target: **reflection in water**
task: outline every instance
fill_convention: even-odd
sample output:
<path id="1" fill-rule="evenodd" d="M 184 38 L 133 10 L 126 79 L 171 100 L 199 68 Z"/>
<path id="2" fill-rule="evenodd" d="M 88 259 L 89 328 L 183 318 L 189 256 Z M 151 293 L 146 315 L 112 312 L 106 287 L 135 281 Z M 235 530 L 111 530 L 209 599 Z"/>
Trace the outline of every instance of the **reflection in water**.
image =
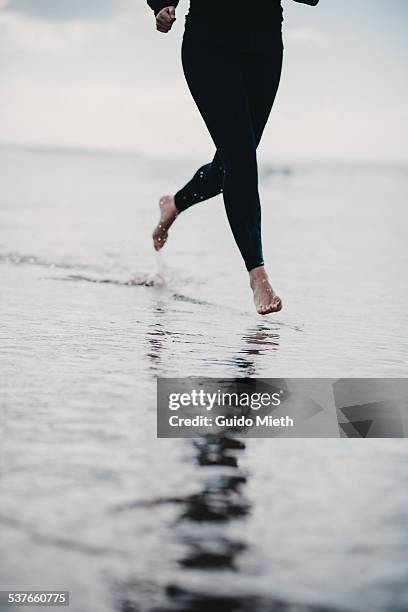
<path id="1" fill-rule="evenodd" d="M 263 359 L 266 354 L 278 351 L 280 343 L 280 322 L 262 322 L 250 327 L 241 337 L 237 336 L 237 344 L 234 350 L 234 338 L 231 336 L 231 346 L 226 347 L 212 346 L 211 341 L 194 332 L 179 331 L 175 329 L 176 325 L 172 319 L 172 315 L 181 314 L 171 310 L 165 302 L 161 301 L 151 305 L 152 321 L 149 325 L 146 337 L 148 348 L 147 357 L 149 358 L 150 368 L 154 376 L 162 376 L 167 364 L 174 363 L 174 359 L 180 360 L 188 370 L 192 351 L 194 351 L 196 375 L 204 375 L 207 371 L 211 371 L 215 362 L 220 365 L 230 366 L 232 370 L 228 377 L 250 378 L 257 376 L 257 361 Z M 204 345 L 206 349 L 205 354 L 197 354 L 197 349 Z M 177 343 L 177 351 L 174 350 L 174 343 Z M 224 354 L 219 354 L 221 349 Z M 181 371 L 178 376 L 183 376 Z"/>
<path id="2" fill-rule="evenodd" d="M 267 347 L 270 350 L 278 350 L 279 344 L 279 334 L 277 333 L 278 327 L 276 323 L 275 326 L 268 326 L 264 324 L 260 324 L 251 330 L 242 338 L 246 342 L 240 352 L 250 355 L 259 355 L 261 351 Z"/>
<path id="3" fill-rule="evenodd" d="M 202 467 L 227 468 L 226 474 L 219 470 L 205 482 L 203 490 L 188 498 L 178 521 L 178 526 L 181 532 L 181 539 L 186 548 L 186 552 L 179 560 L 179 565 L 187 571 L 225 570 L 236 571 L 238 558 L 249 545 L 242 539 L 234 539 L 225 536 L 225 524 L 238 519 L 243 520 L 250 511 L 250 505 L 243 492 L 247 477 L 239 470 L 238 457 L 246 447 L 242 442 L 227 435 L 219 436 L 208 436 L 194 442 L 197 453 L 197 464 Z M 231 608 L 232 598 L 214 597 L 174 585 L 169 585 L 167 591 L 170 601 L 169 610 L 174 608 L 181 611 L 218 609 L 229 610 L 236 609 L 237 602 Z M 210 524 L 213 528 L 209 533 L 206 527 Z"/>
<path id="4" fill-rule="evenodd" d="M 148 342 L 151 348 L 151 349 L 147 356 L 152 363 L 152 369 L 157 370 L 160 366 L 161 355 L 164 347 L 166 337 L 165 339 L 166 334 L 162 329 L 160 324 L 156 323 L 148 333 Z"/>
<path id="5" fill-rule="evenodd" d="M 152 309 L 153 321 L 150 325 L 147 334 L 147 339 L 148 351 L 147 355 L 153 375 L 158 376 L 161 369 L 162 359 L 164 355 L 168 338 L 170 336 L 171 338 L 171 332 L 165 331 L 164 326 L 166 322 L 165 318 L 167 314 L 167 311 L 163 303 L 156 303 Z"/>
<path id="6" fill-rule="evenodd" d="M 245 524 L 253 508 L 244 493 L 250 476 L 239 467 L 246 445 L 236 437 L 243 431 L 235 427 L 222 434 L 202 437 L 193 441 L 197 472 L 197 481 L 204 479 L 199 492 L 181 499 L 155 500 L 159 503 L 176 503 L 180 510 L 175 526 L 175 538 L 183 553 L 175 560 L 181 571 L 167 582 L 163 602 L 153 608 L 152 612 L 328 612 L 329 608 L 298 604 L 271 597 L 264 597 L 246 590 L 242 586 L 247 576 L 240 560 L 242 555 L 253 546 L 245 536 Z M 225 356 L 217 355 L 217 361 L 232 366 L 231 383 L 238 385 L 256 378 L 266 354 L 280 350 L 280 323 L 263 322 L 249 328 L 240 338 L 238 346 L 231 356 L 231 348 Z M 198 343 L 203 340 L 196 335 L 169 331 L 172 327 L 168 310 L 162 303 L 153 310 L 157 318 L 147 333 L 148 355 L 154 375 L 159 375 L 168 361 L 174 356 L 173 344 L 174 340 L 188 352 L 192 343 Z M 213 585 L 215 576 L 223 584 L 229 584 L 230 588 L 219 589 Z M 206 355 L 201 358 L 202 372 L 206 371 L 210 357 Z M 237 416 L 248 416 L 248 407 L 234 408 L 240 412 Z M 121 612 L 137 612 L 127 603 L 121 608 Z M 239 536 L 230 534 L 238 531 L 229 529 L 236 522 L 239 526 Z"/>
<path id="7" fill-rule="evenodd" d="M 257 377 L 255 358 L 261 355 L 266 351 L 277 351 L 279 347 L 279 334 L 277 333 L 278 327 L 277 325 L 269 327 L 264 324 L 259 324 L 247 332 L 243 337 L 243 345 L 239 352 L 232 360 L 237 369 L 237 374 L 241 372 L 243 376 L 252 377 Z"/>
<path id="8" fill-rule="evenodd" d="M 180 505 L 180 512 L 175 524 L 176 539 L 184 552 L 176 562 L 183 571 L 177 580 L 168 583 L 163 594 L 162 604 L 149 608 L 148 612 L 217 612 L 247 610 L 241 604 L 239 598 L 233 597 L 215 596 L 199 588 L 191 590 L 183 582 L 186 573 L 194 572 L 197 577 L 197 572 L 238 572 L 237 563 L 239 556 L 248 548 L 248 543 L 242 538 L 238 539 L 226 535 L 226 527 L 229 522 L 246 519 L 251 507 L 243 492 L 247 479 L 246 475 L 240 470 L 238 458 L 245 448 L 245 444 L 228 435 L 208 436 L 193 441 L 198 466 L 203 469 L 214 468 L 214 474 L 205 479 L 203 487 L 199 492 L 184 498 L 174 497 L 134 503 L 116 507 L 115 511 L 120 512 L 139 507 L 153 508 L 168 504 Z M 119 612 L 147 612 L 146 608 L 131 597 L 118 601 Z"/>
<path id="9" fill-rule="evenodd" d="M 197 465 L 207 473 L 210 467 L 210 476 L 203 481 L 202 490 L 182 500 L 176 500 L 182 506 L 176 525 L 176 538 L 182 546 L 184 552 L 177 562 L 182 571 L 181 578 L 167 585 L 165 604 L 156 609 L 164 612 L 174 610 L 181 612 L 229 612 L 246 610 L 252 608 L 253 599 L 211 594 L 199 586 L 193 590 L 185 586 L 183 579 L 190 572 L 194 572 L 197 585 L 197 572 L 238 572 L 238 559 L 250 544 L 242 537 L 237 539 L 228 535 L 227 525 L 234 521 L 244 521 L 252 508 L 244 492 L 248 476 L 239 468 L 239 458 L 245 450 L 245 444 L 234 436 L 240 433 L 235 429 L 223 434 L 203 437 L 193 441 Z M 279 345 L 279 335 L 276 327 L 272 328 L 263 323 L 250 329 L 243 335 L 240 349 L 228 360 L 235 370 L 238 384 L 243 378 L 256 377 L 256 358 L 266 350 L 277 350 Z M 153 372 L 157 375 L 162 365 L 172 355 L 165 355 L 166 348 L 170 354 L 172 335 L 166 320 L 166 309 L 157 305 L 154 310 L 157 320 L 151 325 L 147 335 L 148 355 Z M 237 416 L 247 416 L 249 408 L 243 407 Z M 128 602 L 121 607 L 122 612 L 130 610 Z M 186 334 L 186 346 L 192 339 Z M 241 532 L 245 532 L 243 524 Z"/>

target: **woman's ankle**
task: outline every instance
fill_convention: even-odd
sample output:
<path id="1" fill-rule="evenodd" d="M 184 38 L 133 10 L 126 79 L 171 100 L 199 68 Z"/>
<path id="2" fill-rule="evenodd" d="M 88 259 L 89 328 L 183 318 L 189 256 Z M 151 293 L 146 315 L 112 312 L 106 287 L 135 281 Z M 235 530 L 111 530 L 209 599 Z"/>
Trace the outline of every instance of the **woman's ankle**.
<path id="1" fill-rule="evenodd" d="M 268 276 L 264 265 L 260 265 L 250 270 L 249 273 L 250 282 L 251 286 L 256 283 L 260 281 L 268 280 Z"/>

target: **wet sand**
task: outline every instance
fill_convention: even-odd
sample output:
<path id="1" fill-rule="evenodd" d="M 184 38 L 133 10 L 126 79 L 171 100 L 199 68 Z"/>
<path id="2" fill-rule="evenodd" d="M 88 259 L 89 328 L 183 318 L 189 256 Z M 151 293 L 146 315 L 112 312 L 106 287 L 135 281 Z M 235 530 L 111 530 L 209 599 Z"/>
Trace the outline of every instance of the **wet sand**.
<path id="1" fill-rule="evenodd" d="M 408 342 L 401 332 L 407 325 L 405 271 L 407 267 L 406 225 L 407 169 L 399 167 L 347 166 L 293 164 L 261 169 L 266 254 L 274 284 L 284 300 L 285 312 L 264 318 L 254 313 L 245 273 L 231 238 L 220 199 L 199 205 L 178 219 L 162 257 L 155 256 L 149 238 L 157 216 L 157 197 L 179 185 L 195 167 L 191 162 L 167 162 L 137 157 L 11 150 L 1 150 L 2 179 L 0 240 L 2 371 L 1 395 L 3 439 L 0 576 L 3 588 L 71 590 L 71 611 L 232 610 L 406 610 L 408 603 L 406 580 L 407 547 L 406 480 L 408 449 L 404 440 L 329 440 L 325 441 L 255 440 L 156 440 L 155 435 L 155 378 L 159 376 L 288 377 L 407 376 Z"/>

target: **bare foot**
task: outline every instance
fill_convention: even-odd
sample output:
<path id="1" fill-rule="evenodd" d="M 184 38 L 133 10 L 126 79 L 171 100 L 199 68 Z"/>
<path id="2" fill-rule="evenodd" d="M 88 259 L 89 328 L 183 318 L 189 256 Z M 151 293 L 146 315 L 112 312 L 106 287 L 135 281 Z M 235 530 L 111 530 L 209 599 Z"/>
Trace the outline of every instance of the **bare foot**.
<path id="1" fill-rule="evenodd" d="M 264 315 L 274 312 L 279 312 L 282 308 L 282 303 L 281 298 L 277 296 L 270 283 L 267 275 L 263 266 L 260 266 L 250 271 L 250 283 L 254 296 L 254 302 L 258 313 Z"/>
<path id="2" fill-rule="evenodd" d="M 160 214 L 160 220 L 153 233 L 153 242 L 155 250 L 158 251 L 164 246 L 168 238 L 168 231 L 172 224 L 173 224 L 179 213 L 175 205 L 174 196 L 167 195 L 162 197 L 159 202 Z"/>

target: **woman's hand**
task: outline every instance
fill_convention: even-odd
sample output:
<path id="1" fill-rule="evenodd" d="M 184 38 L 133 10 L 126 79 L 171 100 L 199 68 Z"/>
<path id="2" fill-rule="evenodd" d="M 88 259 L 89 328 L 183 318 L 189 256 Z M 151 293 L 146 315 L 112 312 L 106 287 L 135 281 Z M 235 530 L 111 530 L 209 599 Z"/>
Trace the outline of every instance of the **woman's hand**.
<path id="1" fill-rule="evenodd" d="M 158 31 L 164 33 L 168 33 L 171 29 L 176 19 L 175 12 L 175 6 L 170 6 L 162 9 L 156 16 L 156 27 Z"/>
<path id="2" fill-rule="evenodd" d="M 297 2 L 306 4 L 312 6 L 316 6 L 318 4 L 319 0 L 294 0 Z"/>

